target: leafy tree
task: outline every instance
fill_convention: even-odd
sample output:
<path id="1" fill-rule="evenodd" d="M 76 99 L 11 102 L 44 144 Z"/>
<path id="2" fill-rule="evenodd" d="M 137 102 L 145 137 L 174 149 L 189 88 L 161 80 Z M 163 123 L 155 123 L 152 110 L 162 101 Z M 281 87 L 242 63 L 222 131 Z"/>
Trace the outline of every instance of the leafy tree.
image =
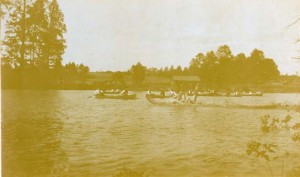
<path id="1" fill-rule="evenodd" d="M 227 45 L 222 45 L 224 46 L 220 46 L 216 52 L 216 55 L 218 59 L 219 65 L 219 75 L 218 82 L 222 85 L 228 85 L 232 84 L 233 80 L 233 59 L 233 55 L 230 49 Z"/>
<path id="2" fill-rule="evenodd" d="M 29 16 L 28 22 L 30 26 L 30 35 L 29 33 L 31 44 L 31 54 L 32 59 L 37 67 L 46 70 L 44 69 L 49 69 L 49 53 L 47 41 L 49 36 L 48 37 L 49 33 L 48 30 L 49 22 L 47 18 L 46 9 L 46 5 L 47 1 L 45 0 L 36 0 L 32 7 L 28 10 Z"/>
<path id="3" fill-rule="evenodd" d="M 189 69 L 186 67 L 185 66 L 182 72 L 183 75 L 189 75 Z"/>
<path id="4" fill-rule="evenodd" d="M 263 51 L 256 49 L 254 49 L 251 53 L 250 59 L 252 59 L 254 61 L 259 61 L 264 59 L 265 58 L 264 55 Z"/>
<path id="5" fill-rule="evenodd" d="M 64 33 L 66 33 L 66 26 L 64 22 L 64 15 L 58 5 L 57 0 L 52 0 L 52 1 L 49 6 L 49 24 L 48 39 L 47 44 L 48 42 L 47 48 L 49 52 L 49 58 L 50 66 L 55 69 L 60 67 L 61 66 L 62 56 L 64 53 L 66 46 L 66 41 L 64 37 Z"/>
<path id="6" fill-rule="evenodd" d="M 28 5 L 26 0 L 22 0 L 24 1 L 11 1 L 9 5 L 10 5 L 10 11 L 6 25 L 5 37 L 3 43 L 4 52 L 3 55 L 2 65 L 8 65 L 12 67 L 13 68 L 24 68 L 26 56 L 26 50 L 27 44 L 26 44 L 28 33 L 28 26 L 26 22 L 27 21 L 27 17 Z M 2 2 L 8 6 L 8 2 L 4 1 Z M 2 8 L 5 5 L 1 5 L 1 10 Z"/>
<path id="7" fill-rule="evenodd" d="M 202 80 L 208 87 L 219 88 L 226 88 L 234 86 L 241 84 L 258 82 L 259 81 L 269 81 L 277 78 L 280 74 L 278 70 L 277 66 L 273 60 L 265 58 L 263 51 L 256 49 L 253 50 L 251 54 L 248 58 L 242 53 L 235 56 L 232 53 L 228 45 L 223 45 L 218 48 L 216 52 L 212 51 L 207 52 L 205 55 L 201 53 L 197 54 L 190 62 L 189 70 L 192 75 L 199 75 Z"/>
<path id="8" fill-rule="evenodd" d="M 1 20 L 4 16 L 5 14 L 6 16 L 7 11 L 8 11 L 10 6 L 12 2 L 11 2 L 8 0 L 0 0 L 0 10 Z"/>
<path id="9" fill-rule="evenodd" d="M 171 65 L 168 75 L 168 77 L 172 77 L 175 73 L 175 69 L 173 65 Z"/>
<path id="10" fill-rule="evenodd" d="M 85 77 L 89 72 L 89 67 L 84 65 L 81 63 L 81 64 L 76 66 L 77 72 L 78 72 L 80 77 L 83 79 L 85 78 Z"/>
<path id="11" fill-rule="evenodd" d="M 200 75 L 200 69 L 202 65 L 204 62 L 205 58 L 204 54 L 200 53 L 196 55 L 195 58 L 193 58 L 190 62 L 189 70 L 192 75 Z"/>
<path id="12" fill-rule="evenodd" d="M 163 73 L 164 71 L 164 76 L 167 77 L 169 77 L 169 73 L 170 69 L 167 67 L 165 67 Z"/>
<path id="13" fill-rule="evenodd" d="M 2 21 L 9 12 L 11 8 L 12 2 L 11 2 L 8 0 L 0 0 L 0 32 L 1 32 L 2 32 Z M 0 33 L 0 40 L 1 38 L 1 33 Z"/>
<path id="14" fill-rule="evenodd" d="M 177 66 L 176 70 L 175 70 L 174 74 L 179 75 L 181 75 L 183 71 L 182 70 L 181 66 Z"/>
<path id="15" fill-rule="evenodd" d="M 261 69 L 262 67 L 261 75 L 260 79 L 264 81 L 267 81 L 275 79 L 279 77 L 280 73 L 278 69 L 278 67 L 275 62 L 271 59 L 263 59 L 265 60 L 261 61 Z"/>
<path id="16" fill-rule="evenodd" d="M 216 87 L 218 83 L 219 79 L 219 72 L 218 70 L 219 66 L 219 62 L 217 57 L 214 51 L 210 51 L 206 53 L 204 61 L 201 66 L 200 75 L 200 76 L 204 82 L 206 82 L 209 87 Z"/>
<path id="17" fill-rule="evenodd" d="M 84 79 L 85 77 L 89 72 L 89 67 L 82 64 L 77 65 L 73 62 L 70 62 L 66 64 L 63 69 L 65 74 L 67 77 L 76 78 Z"/>
<path id="18" fill-rule="evenodd" d="M 233 58 L 233 55 L 229 47 L 230 46 L 224 45 L 222 46 L 221 46 L 217 49 L 216 54 L 216 55 L 220 61 L 225 60 L 229 60 Z"/>
<path id="19" fill-rule="evenodd" d="M 147 74 L 151 75 L 155 75 L 158 74 L 158 69 L 157 69 L 153 67 L 152 67 L 148 69 L 147 70 Z"/>
<path id="20" fill-rule="evenodd" d="M 132 79 L 136 84 L 138 86 L 140 86 L 144 80 L 145 79 L 146 71 L 146 67 L 141 64 L 139 61 L 136 65 L 134 65 L 131 67 Z"/>
<path id="21" fill-rule="evenodd" d="M 77 68 L 75 63 L 74 62 L 70 62 L 68 63 L 64 66 L 64 70 L 67 76 L 76 76 L 77 74 Z"/>
<path id="22" fill-rule="evenodd" d="M 14 0 L 9 2 L 4 0 L 2 0 L 9 10 L 8 18 L 7 22 L 4 43 L 4 55 L 2 65 L 5 64 L 12 66 L 14 68 L 24 68 L 26 65 L 31 64 L 43 69 L 56 68 L 61 68 L 61 62 L 63 53 L 66 46 L 63 34 L 66 32 L 66 26 L 64 22 L 63 14 L 59 8 L 56 0 L 52 0 L 49 5 L 48 0 Z M 1 4 L 1 12 L 4 6 Z"/>
<path id="23" fill-rule="evenodd" d="M 114 73 L 113 72 L 112 79 L 116 82 L 122 84 L 126 83 L 125 82 L 125 73 L 123 73 L 119 71 Z"/>
<path id="24" fill-rule="evenodd" d="M 162 67 L 158 70 L 158 76 L 160 77 L 164 76 L 164 71 Z"/>
<path id="25" fill-rule="evenodd" d="M 63 14 L 59 8 L 57 0 L 13 0 L 9 1 L 5 0 L 1 0 L 1 20 L 3 19 L 3 11 L 7 19 L 6 26 L 5 37 L 3 42 L 3 46 L 1 46 L 3 57 L 1 61 L 2 66 L 5 66 L 4 77 L 14 77 L 14 81 L 19 79 L 18 83 L 23 83 L 31 81 L 37 81 L 42 85 L 49 81 L 54 77 L 60 77 L 63 69 L 62 62 L 62 56 L 66 47 L 64 36 L 63 36 L 66 31 L 66 26 L 64 22 Z M 8 68 L 11 70 L 8 73 Z"/>
<path id="26" fill-rule="evenodd" d="M 247 69 L 247 59 L 244 53 L 239 53 L 241 54 L 237 54 L 234 58 L 234 64 L 235 68 L 231 68 L 234 70 L 234 79 L 235 83 L 245 84 L 247 82 L 248 72 L 246 69 Z"/>
<path id="27" fill-rule="evenodd" d="M 249 74 L 248 76 L 250 81 L 254 82 L 255 81 L 266 81 L 274 79 L 276 79 L 279 75 L 280 74 L 277 66 L 273 60 L 265 58 L 263 51 L 256 49 L 254 49 L 251 54 L 248 60 L 248 68 Z"/>

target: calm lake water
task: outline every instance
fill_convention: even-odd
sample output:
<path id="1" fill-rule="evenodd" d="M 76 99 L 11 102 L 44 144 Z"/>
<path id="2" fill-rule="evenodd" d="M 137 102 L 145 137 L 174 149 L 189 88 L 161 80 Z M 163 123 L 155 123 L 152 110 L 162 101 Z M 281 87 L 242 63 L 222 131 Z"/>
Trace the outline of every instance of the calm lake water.
<path id="1" fill-rule="evenodd" d="M 268 113 L 272 117 L 284 118 L 288 114 L 292 115 L 291 125 L 300 121 L 300 113 L 293 110 L 265 109 L 254 109 L 258 105 L 289 104 L 300 104 L 300 94 L 266 94 L 262 97 L 243 97 L 237 98 L 215 97 L 199 97 L 199 101 L 204 104 L 220 105 L 224 108 L 211 106 L 207 107 L 169 106 L 150 105 L 145 98 L 143 92 L 138 92 L 138 100 L 105 100 L 92 98 L 93 91 L 27 91 L 5 90 L 2 94 L 2 163 L 3 177 L 104 177 L 115 176 L 131 171 L 130 177 L 136 173 L 142 173 L 151 177 L 171 177 L 230 176 L 234 177 L 245 176 L 271 176 L 265 160 L 246 155 L 247 143 L 251 140 L 256 140 L 264 142 L 274 142 L 279 145 L 276 153 L 280 158 L 269 162 L 275 176 L 282 176 L 282 153 L 289 151 L 289 157 L 285 158 L 284 177 L 293 172 L 300 166 L 300 142 L 293 142 L 290 137 L 294 131 L 288 129 L 282 129 L 265 133 L 260 130 L 260 118 Z M 226 108 L 226 105 L 234 105 L 234 104 L 255 106 L 246 109 L 236 108 Z"/>

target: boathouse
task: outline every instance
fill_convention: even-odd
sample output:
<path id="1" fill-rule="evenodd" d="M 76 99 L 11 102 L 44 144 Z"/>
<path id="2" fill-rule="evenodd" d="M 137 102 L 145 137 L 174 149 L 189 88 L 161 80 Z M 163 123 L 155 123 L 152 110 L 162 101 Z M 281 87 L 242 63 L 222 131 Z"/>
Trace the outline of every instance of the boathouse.
<path id="1" fill-rule="evenodd" d="M 201 79 L 197 76 L 173 76 L 172 80 L 172 84 L 175 90 L 176 89 L 182 89 L 187 90 L 194 89 L 196 85 L 198 85 L 200 83 Z"/>

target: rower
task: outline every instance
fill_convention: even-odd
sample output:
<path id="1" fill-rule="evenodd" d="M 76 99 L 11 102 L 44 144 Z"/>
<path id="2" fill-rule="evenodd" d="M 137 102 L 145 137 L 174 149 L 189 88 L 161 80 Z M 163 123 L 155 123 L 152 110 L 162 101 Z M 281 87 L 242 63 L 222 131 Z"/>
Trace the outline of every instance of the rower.
<path id="1" fill-rule="evenodd" d="M 163 96 L 165 96 L 165 92 L 162 88 L 160 91 L 160 95 Z"/>
<path id="2" fill-rule="evenodd" d="M 98 88 L 96 92 L 97 95 L 104 96 L 104 91 Z"/>
<path id="3" fill-rule="evenodd" d="M 119 95 L 125 96 L 128 95 L 128 90 L 124 89 Z"/>
<path id="4" fill-rule="evenodd" d="M 197 98 L 198 94 L 197 96 L 199 89 L 198 83 L 195 87 L 194 91 L 193 100 L 192 100 L 195 105 L 197 102 Z"/>
<path id="5" fill-rule="evenodd" d="M 171 90 L 169 93 L 169 96 L 170 94 L 172 98 L 177 98 L 177 96 L 176 92 Z"/>

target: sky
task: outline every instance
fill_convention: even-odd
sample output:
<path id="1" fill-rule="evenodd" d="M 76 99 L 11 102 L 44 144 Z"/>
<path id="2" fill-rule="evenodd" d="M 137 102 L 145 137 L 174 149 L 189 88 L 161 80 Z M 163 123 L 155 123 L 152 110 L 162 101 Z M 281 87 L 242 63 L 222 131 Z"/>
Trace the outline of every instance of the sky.
<path id="1" fill-rule="evenodd" d="M 300 61 L 291 57 L 300 56 L 300 43 L 295 43 L 296 39 L 300 37 L 300 23 L 286 28 L 300 17 L 300 0 L 188 0 L 63 0 L 57 0 L 65 16 L 65 22 L 67 26 L 67 32 L 65 36 L 67 41 L 67 48 L 63 57 L 65 63 L 72 61 L 89 66 L 91 71 L 125 71 L 138 62 L 148 67 L 164 67 L 173 65 L 185 67 L 189 65 L 190 60 L 200 52 L 205 53 L 211 50 L 216 51 L 219 46 L 228 45 L 234 55 L 244 52 L 248 57 L 254 48 L 262 50 L 267 58 L 273 58 L 278 66 L 281 74 L 294 74 L 298 71 L 300 75 Z"/>

